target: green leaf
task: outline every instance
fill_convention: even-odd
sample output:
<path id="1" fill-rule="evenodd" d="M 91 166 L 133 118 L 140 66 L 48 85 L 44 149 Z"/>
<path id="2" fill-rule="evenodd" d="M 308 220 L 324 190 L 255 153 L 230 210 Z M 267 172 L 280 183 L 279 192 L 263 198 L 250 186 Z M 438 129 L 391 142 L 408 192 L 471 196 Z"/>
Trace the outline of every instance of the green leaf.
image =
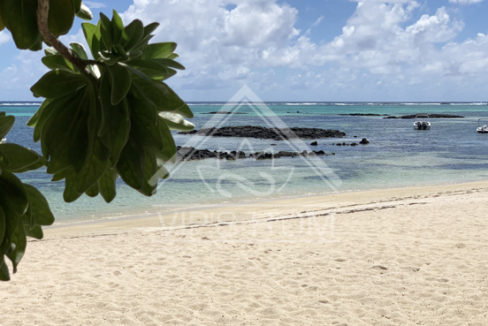
<path id="1" fill-rule="evenodd" d="M 69 203 L 74 201 L 80 197 L 80 196 L 84 193 L 79 191 L 76 182 L 71 181 L 70 183 L 66 182 L 65 185 L 65 189 L 63 193 L 63 198 L 65 202 Z M 72 175 L 70 174 L 65 178 L 67 179 Z"/>
<path id="2" fill-rule="evenodd" d="M 110 75 L 111 87 L 111 104 L 115 105 L 119 103 L 126 97 L 129 90 L 132 82 L 131 77 L 126 67 L 118 64 L 111 66 L 107 66 L 107 69 Z"/>
<path id="3" fill-rule="evenodd" d="M 130 104 L 132 120 L 131 121 L 131 138 L 139 144 L 139 147 L 144 149 L 146 156 L 149 155 L 166 161 L 173 157 L 176 151 L 176 147 L 170 131 L 163 119 L 159 117 L 154 107 L 149 103 L 143 99 L 131 98 Z"/>
<path id="4" fill-rule="evenodd" d="M 156 30 L 156 29 L 160 24 L 156 22 L 154 22 L 144 27 L 144 36 L 146 36 L 150 34 L 154 31 Z"/>
<path id="5" fill-rule="evenodd" d="M 75 72 L 75 68 L 74 68 L 73 64 L 64 57 L 63 56 L 58 54 L 59 55 L 50 55 L 46 56 L 41 59 L 45 66 L 46 65 L 48 68 L 53 69 L 59 69 L 64 70 L 70 72 Z"/>
<path id="6" fill-rule="evenodd" d="M 140 96 L 146 99 L 153 104 L 156 108 L 160 108 L 161 106 L 165 105 L 165 98 L 168 94 L 167 88 L 163 86 L 163 84 L 159 82 L 155 81 L 151 79 L 147 76 L 136 69 L 129 67 L 128 69 L 133 73 L 132 78 L 133 84 Z"/>
<path id="7" fill-rule="evenodd" d="M 166 90 L 166 95 L 164 99 L 164 104 L 160 105 L 159 108 L 160 111 L 170 111 L 181 115 L 188 118 L 192 118 L 193 114 L 191 110 L 185 102 L 168 86 L 164 83 L 161 83 Z"/>
<path id="8" fill-rule="evenodd" d="M 28 236 L 39 240 L 43 238 L 43 232 L 41 226 L 37 225 L 26 225 L 28 224 L 24 225 L 24 229 L 26 236 Z"/>
<path id="9" fill-rule="evenodd" d="M 176 153 L 176 146 L 173 138 L 169 128 L 166 122 L 162 118 L 158 117 L 157 122 L 158 120 L 158 128 L 160 140 L 163 146 L 162 150 L 160 152 L 156 152 L 156 157 L 160 158 L 166 161 L 170 160 Z"/>
<path id="10" fill-rule="evenodd" d="M 66 176 L 66 186 L 64 194 L 64 200 L 67 202 L 72 202 L 77 199 L 85 192 L 89 190 L 93 185 L 97 183 L 108 167 L 108 161 L 103 161 L 99 159 L 92 155 L 89 159 L 89 164 L 85 164 L 82 170 L 78 173 L 73 173 Z"/>
<path id="11" fill-rule="evenodd" d="M 38 47 L 41 36 L 37 27 L 37 0 L 2 0 L 0 3 L 0 12 L 5 13 L 2 14 L 3 22 L 7 28 L 11 31 L 16 46 L 20 49 L 29 49 L 36 46 Z"/>
<path id="12" fill-rule="evenodd" d="M 109 166 L 107 151 L 100 142 L 95 141 L 88 152 L 88 155 L 85 162 L 82 166 L 81 170 L 71 173 L 66 176 L 66 186 L 64 194 L 64 198 L 66 202 L 71 202 L 77 199 L 82 194 L 88 191 L 92 186 L 98 182 Z"/>
<path id="13" fill-rule="evenodd" d="M 82 1 L 83 0 L 72 0 L 74 9 L 76 13 L 81 9 Z"/>
<path id="14" fill-rule="evenodd" d="M 80 10 L 76 12 L 76 16 L 80 18 L 85 20 L 89 20 L 93 19 L 93 15 L 91 11 L 88 7 L 83 4 L 81 4 Z"/>
<path id="15" fill-rule="evenodd" d="M 119 160 L 120 154 L 126 144 L 129 137 L 130 127 L 130 119 L 127 101 L 123 100 L 118 105 L 112 105 L 110 98 L 110 83 L 107 76 L 103 75 L 100 84 L 100 100 L 102 112 L 102 119 L 101 130 L 99 131 L 100 141 L 109 149 L 111 162 L 115 165 L 118 160 Z"/>
<path id="16" fill-rule="evenodd" d="M 155 59 L 153 60 L 163 66 L 170 67 L 177 69 L 184 70 L 185 68 L 184 66 L 177 62 L 171 59 Z"/>
<path id="17" fill-rule="evenodd" d="M 75 10 L 73 1 L 61 0 L 49 0 L 50 4 L 49 8 L 48 21 L 48 25 L 50 32 L 57 36 L 67 34 L 71 28 L 74 20 Z"/>
<path id="18" fill-rule="evenodd" d="M 4 24 L 1 12 L 0 13 L 0 31 L 1 31 L 5 28 L 5 24 Z"/>
<path id="19" fill-rule="evenodd" d="M 70 94 L 64 97 L 53 99 L 46 99 L 41 105 L 37 112 L 33 116 L 27 123 L 28 126 L 35 127 L 34 132 L 34 141 L 39 141 L 40 139 L 42 130 L 45 123 L 51 116 L 52 112 L 55 112 L 63 109 L 65 105 L 69 104 L 74 95 Z"/>
<path id="20" fill-rule="evenodd" d="M 136 19 L 136 20 L 132 21 L 129 25 L 125 27 L 125 32 L 123 36 L 125 42 L 124 47 L 127 52 L 128 52 L 133 49 L 134 46 L 143 38 L 144 34 L 144 28 L 143 24 L 140 20 Z"/>
<path id="21" fill-rule="evenodd" d="M 23 215 L 26 211 L 28 207 L 28 203 L 26 195 L 24 189 L 23 185 L 17 177 L 12 173 L 3 170 L 0 176 L 0 206 L 2 206 L 7 217 L 8 215 L 7 224 L 7 229 L 9 229 L 8 225 L 11 223 L 16 215 L 19 216 Z"/>
<path id="22" fill-rule="evenodd" d="M 113 14 L 111 24 L 112 24 L 112 28 L 113 44 L 119 44 L 120 41 L 124 32 L 124 27 L 122 19 L 121 19 L 116 10 L 113 10 Z"/>
<path id="23" fill-rule="evenodd" d="M 96 59 L 100 58 L 99 53 L 99 45 L 101 36 L 100 29 L 100 22 L 98 26 L 90 23 L 82 23 L 82 27 L 84 35 L 93 57 Z"/>
<path id="24" fill-rule="evenodd" d="M 128 185 L 137 190 L 142 189 L 144 182 L 144 152 L 142 152 L 140 147 L 133 139 L 129 138 L 129 140 L 121 154 L 119 161 L 117 165 L 117 169 L 121 177 Z"/>
<path id="25" fill-rule="evenodd" d="M 15 121 L 15 120 L 14 116 L 6 116 L 3 114 L 4 115 L 0 115 L 0 139 L 4 138 L 10 130 L 12 127 Z"/>
<path id="26" fill-rule="evenodd" d="M 54 221 L 54 217 L 50 209 L 47 201 L 40 191 L 36 188 L 28 184 L 24 184 L 24 189 L 28 200 L 30 213 L 32 217 L 34 224 L 43 225 L 51 225 Z"/>
<path id="27" fill-rule="evenodd" d="M 82 75 L 60 70 L 52 71 L 47 73 L 35 84 L 31 88 L 31 90 L 36 97 L 41 97 L 52 98 L 61 97 L 68 94 L 73 93 L 77 90 L 81 88 L 86 86 L 87 82 Z"/>
<path id="28" fill-rule="evenodd" d="M 9 271 L 4 259 L 3 254 L 0 257 L 0 280 L 3 281 L 9 281 L 10 279 Z"/>
<path id="29" fill-rule="evenodd" d="M 167 42 L 163 43 L 156 43 L 150 44 L 146 47 L 142 56 L 142 59 L 158 59 L 167 58 L 173 53 L 176 48 L 177 44 L 173 42 Z"/>
<path id="30" fill-rule="evenodd" d="M 43 165 L 43 159 L 34 151 L 13 143 L 7 143 L 5 144 L 0 144 L 0 167 L 9 171 L 17 173 L 39 168 L 39 167 Z"/>
<path id="31" fill-rule="evenodd" d="M 142 187 L 139 191 L 143 194 L 147 196 L 152 196 L 156 191 L 157 187 L 157 183 L 159 179 L 159 175 L 164 174 L 165 170 L 162 172 L 159 171 L 159 166 L 157 163 L 156 157 L 153 153 L 147 152 L 145 153 L 144 168 L 144 181 Z"/>
<path id="32" fill-rule="evenodd" d="M 160 111 L 171 111 L 182 115 L 188 118 L 192 118 L 193 114 L 188 106 L 169 86 L 164 83 L 159 83 L 149 78 L 136 69 L 129 67 L 129 70 L 134 74 L 133 83 L 139 93 L 154 105 Z"/>
<path id="33" fill-rule="evenodd" d="M 107 50 L 111 50 L 113 44 L 112 29 L 112 24 L 108 17 L 106 16 L 102 13 L 100 13 L 100 20 L 101 26 L 100 24 L 101 30 L 100 28 L 101 34 L 101 39 Z"/>
<path id="34" fill-rule="evenodd" d="M 98 196 L 99 192 L 99 188 L 98 183 L 95 183 L 87 189 L 86 194 L 90 197 L 94 197 Z"/>
<path id="35" fill-rule="evenodd" d="M 176 71 L 166 66 L 162 65 L 156 60 L 151 59 L 147 60 L 139 59 L 135 59 L 137 60 L 132 60 L 127 62 L 128 65 L 133 66 L 152 79 L 160 81 L 167 79 L 176 74 Z"/>
<path id="36" fill-rule="evenodd" d="M 142 98 L 131 97 L 129 100 L 129 105 L 131 113 L 131 131 L 130 138 L 134 139 L 138 143 L 140 148 L 144 148 L 156 152 L 162 151 L 164 146 L 159 133 L 159 121 L 160 119 L 154 106 L 149 102 Z"/>
<path id="37" fill-rule="evenodd" d="M 98 182 L 100 192 L 102 196 L 107 203 L 109 203 L 115 198 L 116 194 L 116 185 L 117 173 L 115 169 L 111 168 L 107 169 L 105 173 L 100 179 Z"/>
<path id="38" fill-rule="evenodd" d="M 16 176 L 3 170 L 0 179 L 0 204 L 6 217 L 6 226 L 3 244 L 0 244 L 0 252 L 5 254 L 10 258 L 14 265 L 14 273 L 18 263 L 22 257 L 25 249 L 26 240 L 22 221 L 22 217 L 26 212 L 28 207 L 28 203 L 23 185 Z"/>
<path id="39" fill-rule="evenodd" d="M 130 57 L 132 58 L 136 58 L 142 56 L 143 53 L 149 42 L 153 37 L 153 35 L 146 35 L 138 42 L 134 46 L 130 52 Z"/>
<path id="40" fill-rule="evenodd" d="M 9 236 L 10 243 L 10 247 L 7 253 L 7 257 L 12 261 L 13 267 L 13 272 L 16 273 L 18 264 L 19 264 L 25 252 L 26 246 L 27 244 L 25 231 L 23 226 L 20 222 L 13 230 Z"/>
<path id="41" fill-rule="evenodd" d="M 6 233 L 6 216 L 4 211 L 2 207 L 0 205 L 0 245 L 2 244 Z M 3 258 L 3 254 L 0 250 L 0 257 Z"/>
<path id="42" fill-rule="evenodd" d="M 42 43 L 43 45 L 42 38 L 40 35 L 38 38 L 30 48 L 29 46 L 29 50 L 34 51 L 38 51 L 42 49 Z"/>
<path id="43" fill-rule="evenodd" d="M 189 131 L 193 129 L 194 129 L 194 124 L 186 120 L 180 115 L 175 113 L 169 112 L 161 112 L 160 111 L 159 116 L 164 119 L 165 122 L 170 129 L 182 131 Z"/>
<path id="44" fill-rule="evenodd" d="M 52 101 L 49 105 L 49 111 L 45 109 L 49 115 L 45 119 L 43 123 L 41 132 L 42 148 L 45 157 L 49 159 L 47 173 L 56 173 L 70 166 L 79 172 L 85 162 L 89 149 L 89 139 L 87 121 L 91 103 L 90 93 L 85 91 L 79 91 L 72 96 L 61 99 L 58 101 Z M 39 123 L 43 117 L 41 117 Z"/>
<path id="45" fill-rule="evenodd" d="M 88 60 L 88 57 L 84 48 L 82 44 L 74 42 L 72 43 L 70 43 L 72 50 L 79 58 L 86 60 Z"/>

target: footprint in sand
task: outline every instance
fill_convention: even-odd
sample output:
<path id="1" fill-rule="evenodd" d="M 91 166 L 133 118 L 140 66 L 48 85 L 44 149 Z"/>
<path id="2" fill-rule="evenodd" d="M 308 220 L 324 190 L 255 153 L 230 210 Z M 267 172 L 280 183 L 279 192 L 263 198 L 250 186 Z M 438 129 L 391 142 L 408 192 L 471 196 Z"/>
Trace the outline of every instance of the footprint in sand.
<path id="1" fill-rule="evenodd" d="M 388 268 L 380 265 L 376 265 L 371 268 L 379 270 L 384 271 L 388 270 Z"/>

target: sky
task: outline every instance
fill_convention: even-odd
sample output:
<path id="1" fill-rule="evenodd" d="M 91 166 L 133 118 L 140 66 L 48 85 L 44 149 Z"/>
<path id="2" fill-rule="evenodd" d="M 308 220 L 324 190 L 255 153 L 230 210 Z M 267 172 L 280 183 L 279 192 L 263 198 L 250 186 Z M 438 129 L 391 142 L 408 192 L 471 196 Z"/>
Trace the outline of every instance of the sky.
<path id="1" fill-rule="evenodd" d="M 99 0 L 83 2 L 94 11 L 95 21 L 100 11 L 111 17 L 112 9 L 117 9 L 126 24 L 138 17 L 146 24 L 156 21 L 162 25 L 155 31 L 154 41 L 174 41 L 178 43 L 179 60 L 186 68 L 167 82 L 185 101 L 228 101 L 242 86 L 247 85 L 264 101 L 488 101 L 488 0 L 447 0 L 443 1 L 399 0 L 228 0 Z M 4 30 L 0 34 L 0 100 L 33 100 L 29 87 L 47 71 L 40 61 L 42 52 L 20 51 L 16 49 L 8 32 Z M 62 38 L 63 42 L 82 42 L 81 21 L 77 19 L 70 34 Z"/>

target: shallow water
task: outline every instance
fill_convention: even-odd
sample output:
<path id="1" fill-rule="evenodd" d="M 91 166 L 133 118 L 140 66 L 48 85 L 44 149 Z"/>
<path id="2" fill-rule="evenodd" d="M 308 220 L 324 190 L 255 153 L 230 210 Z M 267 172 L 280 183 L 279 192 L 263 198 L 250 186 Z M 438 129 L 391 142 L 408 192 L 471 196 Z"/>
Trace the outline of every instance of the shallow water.
<path id="1" fill-rule="evenodd" d="M 215 150 L 273 151 L 286 150 L 323 150 L 328 153 L 336 153 L 320 158 L 287 158 L 259 161 L 249 159 L 233 161 L 210 160 L 186 162 L 180 165 L 168 164 L 173 176 L 161 183 L 157 194 L 149 199 L 120 183 L 116 200 L 109 206 L 100 199 L 83 197 L 71 205 L 62 201 L 63 182 L 51 183 L 49 177 L 41 170 L 20 175 L 23 180 L 40 188 L 47 197 L 59 221 L 92 216 L 117 216 L 132 211 L 157 208 L 170 209 L 192 204 L 232 202 L 238 200 L 251 200 L 272 197 L 320 194 L 337 191 L 472 181 L 488 178 L 488 135 L 476 134 L 478 119 L 488 120 L 488 105 L 481 103 L 269 103 L 264 106 L 240 106 L 237 111 L 242 114 L 222 115 L 212 115 L 206 113 L 219 110 L 232 111 L 236 106 L 217 103 L 195 103 L 190 105 L 195 113 L 194 122 L 198 129 L 206 125 L 253 125 L 287 127 L 311 127 L 342 130 L 348 135 L 342 139 L 320 139 L 316 147 L 309 147 L 310 141 L 294 141 L 290 142 L 239 138 L 214 138 L 175 134 L 177 145 L 188 145 Z M 39 144 L 32 142 L 32 129 L 25 125 L 39 105 L 34 103 L 12 103 L 2 102 L 0 110 L 16 116 L 17 120 L 7 139 L 39 151 Z M 415 131 L 412 126 L 413 120 L 385 119 L 381 116 L 365 117 L 339 115 L 349 113 L 368 113 L 397 115 L 423 113 L 443 113 L 463 115 L 464 119 L 430 119 L 433 127 L 428 131 Z M 339 142 L 357 142 L 365 136 L 372 142 L 364 146 L 335 146 Z"/>

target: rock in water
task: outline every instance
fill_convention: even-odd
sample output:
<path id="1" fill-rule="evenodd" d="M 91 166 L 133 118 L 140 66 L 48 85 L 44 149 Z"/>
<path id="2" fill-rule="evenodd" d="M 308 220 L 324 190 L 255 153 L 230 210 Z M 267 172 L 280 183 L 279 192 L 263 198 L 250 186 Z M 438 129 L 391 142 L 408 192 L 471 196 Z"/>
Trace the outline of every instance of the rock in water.
<path id="1" fill-rule="evenodd" d="M 284 128 L 280 129 L 276 128 L 270 128 L 258 126 L 225 126 L 227 127 L 211 128 L 205 128 L 198 130 L 194 130 L 186 132 L 180 132 L 180 134 L 193 134 L 205 136 L 222 137 L 243 137 L 263 139 L 283 140 L 296 138 L 305 139 L 330 138 L 341 138 L 347 135 L 343 132 L 338 130 L 314 128 Z"/>
<path id="2" fill-rule="evenodd" d="M 371 143 L 370 142 L 367 138 L 362 138 L 362 140 L 358 143 L 364 145 Z"/>
<path id="3" fill-rule="evenodd" d="M 386 119 L 414 119 L 418 116 L 421 115 L 426 117 L 427 118 L 463 118 L 465 117 L 460 115 L 444 114 L 410 114 L 412 115 L 392 116 L 387 116 L 383 118 Z"/>

